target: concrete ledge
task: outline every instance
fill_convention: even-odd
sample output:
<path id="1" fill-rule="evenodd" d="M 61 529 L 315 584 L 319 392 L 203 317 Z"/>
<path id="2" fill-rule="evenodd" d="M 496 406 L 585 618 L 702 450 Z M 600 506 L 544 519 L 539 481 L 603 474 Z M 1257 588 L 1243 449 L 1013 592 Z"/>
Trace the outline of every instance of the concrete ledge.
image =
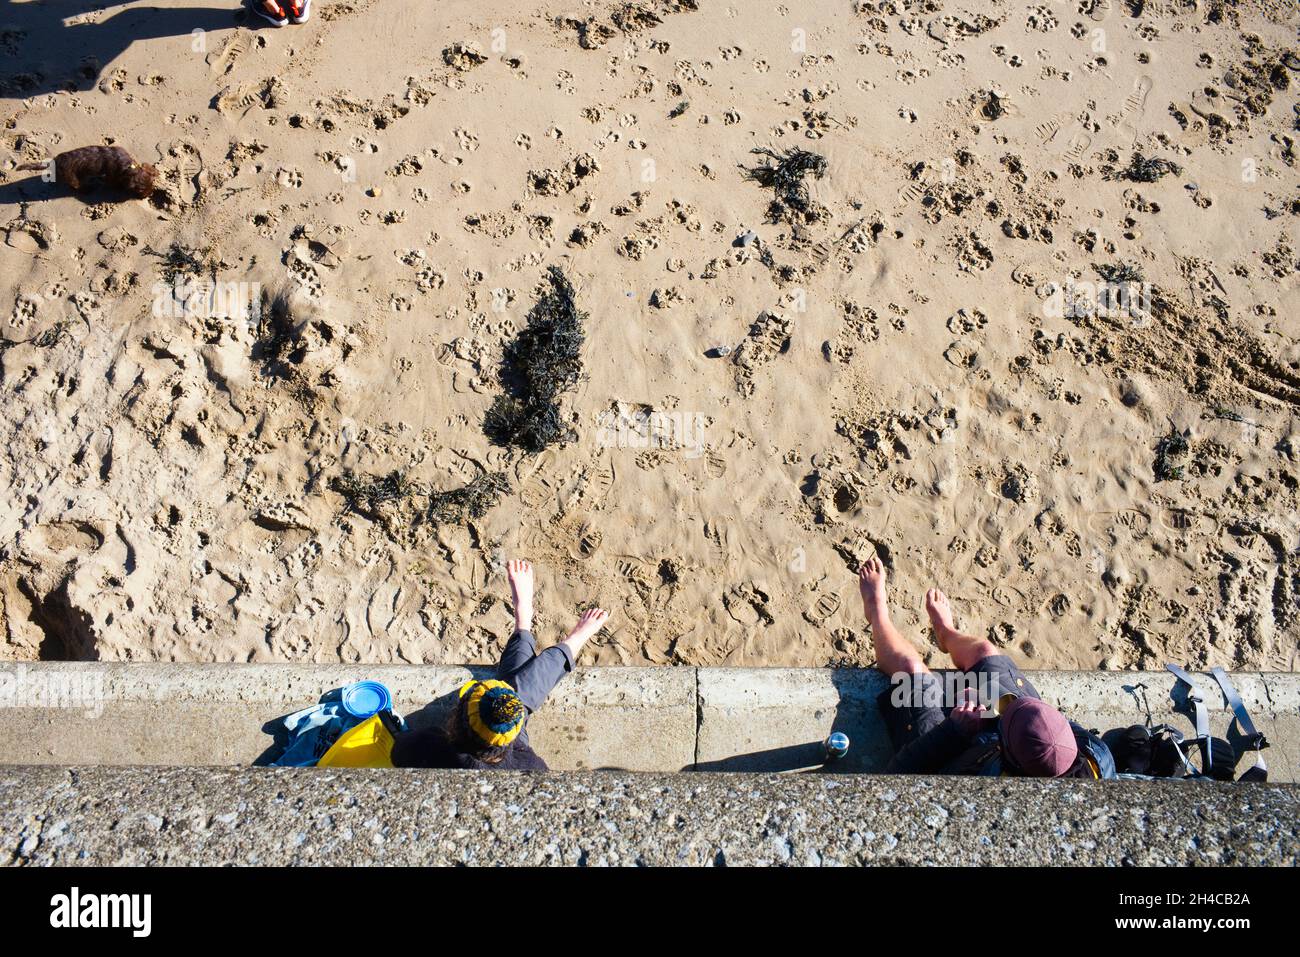
<path id="1" fill-rule="evenodd" d="M 259 664 L 241 665 L 36 663 L 0 666 L 0 732 L 7 744 L 0 760 L 11 764 L 206 765 L 250 764 L 265 751 L 271 740 L 261 729 L 265 722 L 314 703 L 323 691 L 366 677 L 384 681 L 394 694 L 396 708 L 415 726 L 443 720 L 458 688 L 470 675 L 489 676 L 488 667 Z M 546 707 L 529 721 L 536 748 L 556 770 L 615 768 L 640 771 L 717 770 L 752 771 L 795 770 L 820 761 L 820 743 L 833 730 L 845 731 L 853 742 L 849 757 L 835 768 L 843 772 L 881 770 L 890 753 L 875 700 L 888 684 L 879 672 L 849 669 L 709 669 L 661 668 L 581 668 L 563 680 Z M 1165 672 L 1029 672 L 1040 692 L 1085 726 L 1105 730 L 1145 720 L 1138 685 L 1143 685 L 1154 719 L 1191 731 L 1190 718 L 1174 713 L 1172 676 Z M 1300 781 L 1300 675 L 1241 673 L 1232 678 L 1257 724 L 1274 745 L 1265 752 L 1273 781 Z M 1212 731 L 1226 738 L 1231 720 L 1214 680 L 1202 674 L 1196 678 L 1213 714 Z M 41 701 L 35 693 L 57 694 L 62 686 L 90 696 Z"/>
<path id="2" fill-rule="evenodd" d="M 1005 779 L 733 774 L 684 775 L 597 773 L 529 775 L 515 773 L 384 770 L 9 767 L 0 769 L 0 864 L 79 865 L 313 864 L 816 865 L 908 864 L 961 865 L 1291 865 L 1300 862 L 1295 822 L 1300 809 L 1300 790 L 1295 787 L 1152 782 L 1055 782 Z"/>

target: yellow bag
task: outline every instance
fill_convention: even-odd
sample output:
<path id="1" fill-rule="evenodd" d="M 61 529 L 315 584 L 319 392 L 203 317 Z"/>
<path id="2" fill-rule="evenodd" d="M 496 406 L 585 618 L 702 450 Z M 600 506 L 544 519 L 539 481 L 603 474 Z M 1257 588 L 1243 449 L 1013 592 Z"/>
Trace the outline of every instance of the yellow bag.
<path id="1" fill-rule="evenodd" d="M 317 767 L 388 768 L 393 767 L 391 754 L 395 739 L 378 713 L 343 733 L 318 762 Z"/>

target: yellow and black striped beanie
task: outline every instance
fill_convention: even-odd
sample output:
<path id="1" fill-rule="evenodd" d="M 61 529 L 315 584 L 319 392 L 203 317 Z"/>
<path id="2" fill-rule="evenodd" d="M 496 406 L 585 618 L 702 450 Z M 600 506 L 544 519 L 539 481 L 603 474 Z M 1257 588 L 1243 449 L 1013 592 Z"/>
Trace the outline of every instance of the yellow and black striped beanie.
<path id="1" fill-rule="evenodd" d="M 510 744 L 522 730 L 527 713 L 525 707 L 515 691 L 508 683 L 497 680 L 480 681 L 472 680 L 461 687 L 459 694 L 470 730 L 486 747 L 503 748 Z"/>

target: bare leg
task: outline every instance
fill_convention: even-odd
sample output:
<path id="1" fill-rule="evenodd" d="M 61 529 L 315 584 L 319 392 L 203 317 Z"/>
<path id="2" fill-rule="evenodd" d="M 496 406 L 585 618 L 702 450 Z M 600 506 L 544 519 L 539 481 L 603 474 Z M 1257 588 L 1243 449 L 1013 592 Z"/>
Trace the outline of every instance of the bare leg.
<path id="1" fill-rule="evenodd" d="M 534 579 L 533 568 L 530 562 L 516 559 L 507 561 L 507 573 L 511 589 L 514 608 L 516 631 L 531 631 L 533 622 L 533 607 Z"/>
<path id="2" fill-rule="evenodd" d="M 609 617 L 609 612 L 599 608 L 592 608 L 584 612 L 577 623 L 562 643 L 570 649 L 575 660 L 583 647 L 589 639 L 599 632 Z"/>
<path id="3" fill-rule="evenodd" d="M 875 651 L 877 669 L 889 675 L 901 673 L 912 674 L 929 672 L 915 647 L 901 636 L 890 620 L 887 605 L 885 568 L 878 558 L 872 557 L 859 569 L 859 585 L 866 616 L 871 626 L 873 646 Z"/>
<path id="4" fill-rule="evenodd" d="M 936 636 L 936 642 L 940 650 L 949 654 L 958 668 L 964 671 L 970 669 L 983 658 L 1001 653 L 992 643 L 984 639 L 962 633 L 955 628 L 951 606 L 946 595 L 938 589 L 931 589 L 926 593 L 925 607 Z"/>

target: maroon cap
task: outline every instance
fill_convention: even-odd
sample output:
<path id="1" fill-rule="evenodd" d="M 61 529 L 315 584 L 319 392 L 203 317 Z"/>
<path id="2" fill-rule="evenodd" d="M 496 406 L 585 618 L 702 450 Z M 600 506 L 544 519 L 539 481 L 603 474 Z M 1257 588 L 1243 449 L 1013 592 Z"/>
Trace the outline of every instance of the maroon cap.
<path id="1" fill-rule="evenodd" d="M 1018 697 L 1001 711 L 1003 743 L 1011 758 L 1021 771 L 1029 776 L 1056 777 L 1068 772 L 1078 756 L 1078 747 L 1068 720 L 1058 711 L 1039 699 L 1031 697 Z"/>

